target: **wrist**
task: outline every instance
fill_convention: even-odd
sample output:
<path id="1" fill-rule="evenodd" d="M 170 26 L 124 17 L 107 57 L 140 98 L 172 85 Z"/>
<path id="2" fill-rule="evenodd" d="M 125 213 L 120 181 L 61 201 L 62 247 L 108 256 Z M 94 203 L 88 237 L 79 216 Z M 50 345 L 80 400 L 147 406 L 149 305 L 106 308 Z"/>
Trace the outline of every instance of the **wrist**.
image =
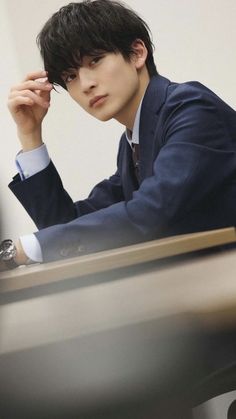
<path id="1" fill-rule="evenodd" d="M 41 133 L 41 130 L 35 132 L 34 133 L 24 134 L 18 132 L 18 136 L 21 143 L 22 149 L 23 152 L 30 151 L 35 149 L 39 147 L 43 144 Z"/>
<path id="2" fill-rule="evenodd" d="M 21 243 L 19 239 L 15 245 L 11 239 L 4 239 L 0 244 L 0 272 L 7 270 L 16 268 L 21 265 L 27 265 L 31 263 L 33 263 L 33 261 L 29 259 L 25 253 Z"/>
<path id="3" fill-rule="evenodd" d="M 25 253 L 20 240 L 18 240 L 15 245 L 16 251 L 16 253 L 14 257 L 14 260 L 17 265 L 26 265 L 30 263 L 30 261 L 28 257 Z"/>

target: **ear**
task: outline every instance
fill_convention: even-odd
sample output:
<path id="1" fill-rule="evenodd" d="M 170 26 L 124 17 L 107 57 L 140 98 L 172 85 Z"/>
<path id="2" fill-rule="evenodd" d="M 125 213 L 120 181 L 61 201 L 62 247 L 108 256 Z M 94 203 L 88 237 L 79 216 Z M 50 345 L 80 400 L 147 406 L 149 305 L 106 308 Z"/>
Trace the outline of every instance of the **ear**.
<path id="1" fill-rule="evenodd" d="M 144 67 L 145 65 L 148 53 L 147 49 L 144 43 L 141 39 L 136 39 L 132 44 L 131 46 L 133 51 L 132 57 L 131 59 L 135 65 L 136 69 L 140 69 Z"/>

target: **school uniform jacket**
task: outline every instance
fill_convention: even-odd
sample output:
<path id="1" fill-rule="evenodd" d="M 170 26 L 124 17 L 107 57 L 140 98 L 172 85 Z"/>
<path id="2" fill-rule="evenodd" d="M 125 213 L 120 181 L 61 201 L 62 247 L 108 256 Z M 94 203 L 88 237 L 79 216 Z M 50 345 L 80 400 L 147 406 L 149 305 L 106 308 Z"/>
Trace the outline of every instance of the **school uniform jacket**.
<path id="1" fill-rule="evenodd" d="M 10 184 L 10 188 L 25 208 L 39 230 L 35 234 L 41 246 L 44 261 L 50 261 L 154 239 L 166 236 L 232 226 L 236 224 L 236 112 L 213 93 L 198 82 L 174 83 L 159 75 L 152 78 L 146 91 L 142 104 L 140 120 L 140 151 L 139 184 L 134 173 L 131 148 L 124 133 L 120 139 L 116 174 L 96 185 L 87 199 L 74 203 L 64 189 L 60 178 L 52 162 L 42 171 L 23 181 L 17 175 Z"/>

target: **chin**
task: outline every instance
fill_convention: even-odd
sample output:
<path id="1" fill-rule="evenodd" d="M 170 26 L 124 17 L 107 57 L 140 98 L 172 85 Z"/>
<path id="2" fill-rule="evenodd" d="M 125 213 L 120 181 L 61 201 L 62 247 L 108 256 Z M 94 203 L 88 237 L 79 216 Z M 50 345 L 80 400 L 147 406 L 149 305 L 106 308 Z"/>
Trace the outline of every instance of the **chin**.
<path id="1" fill-rule="evenodd" d="M 110 120 L 113 119 L 114 115 L 113 117 L 113 114 L 102 114 L 98 115 L 93 115 L 94 117 L 100 121 L 105 122 Z"/>
<path id="2" fill-rule="evenodd" d="M 103 122 L 106 122 L 112 119 L 114 117 L 110 116 L 106 116 L 108 117 L 105 116 L 103 117 L 97 117 L 97 119 Z"/>

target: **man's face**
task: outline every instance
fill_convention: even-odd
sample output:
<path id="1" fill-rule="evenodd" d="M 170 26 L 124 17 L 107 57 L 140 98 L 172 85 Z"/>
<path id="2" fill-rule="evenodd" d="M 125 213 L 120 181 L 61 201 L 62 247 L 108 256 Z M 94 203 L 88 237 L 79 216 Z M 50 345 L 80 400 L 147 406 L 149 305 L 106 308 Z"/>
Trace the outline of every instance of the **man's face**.
<path id="1" fill-rule="evenodd" d="M 84 56 L 80 69 L 72 69 L 63 74 L 62 77 L 67 87 L 68 92 L 73 99 L 87 112 L 101 121 L 105 121 L 114 118 L 125 125 L 128 126 L 136 111 L 142 95 L 139 76 L 136 66 L 136 60 L 132 59 L 127 62 L 120 53 L 108 53 L 106 52 L 94 57 Z"/>

